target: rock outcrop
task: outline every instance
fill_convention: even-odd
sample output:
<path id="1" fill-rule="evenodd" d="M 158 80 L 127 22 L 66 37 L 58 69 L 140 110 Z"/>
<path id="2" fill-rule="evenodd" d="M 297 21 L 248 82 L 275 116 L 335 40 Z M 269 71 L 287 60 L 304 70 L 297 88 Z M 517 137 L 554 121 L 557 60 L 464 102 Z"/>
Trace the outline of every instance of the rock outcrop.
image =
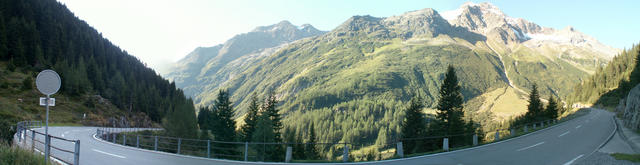
<path id="1" fill-rule="evenodd" d="M 619 106 L 616 108 L 618 112 L 622 114 L 621 120 L 622 119 L 625 126 L 635 131 L 639 130 L 640 128 L 640 85 L 638 85 L 631 90 L 626 98 L 621 100 Z"/>

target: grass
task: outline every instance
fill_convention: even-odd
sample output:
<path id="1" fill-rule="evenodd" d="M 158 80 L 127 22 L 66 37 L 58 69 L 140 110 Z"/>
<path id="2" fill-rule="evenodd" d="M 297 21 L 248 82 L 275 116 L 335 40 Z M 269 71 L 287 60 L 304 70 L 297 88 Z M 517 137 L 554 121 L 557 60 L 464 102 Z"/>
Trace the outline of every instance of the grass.
<path id="1" fill-rule="evenodd" d="M 620 160 L 626 160 L 637 163 L 640 163 L 640 154 L 630 154 L 618 153 L 615 153 L 611 154 L 615 159 Z"/>
<path id="2" fill-rule="evenodd" d="M 83 124 L 75 123 L 61 122 L 63 123 L 49 123 L 49 126 L 59 126 L 57 127 L 62 126 L 84 126 Z"/>
<path id="3" fill-rule="evenodd" d="M 26 150 L 16 147 L 12 147 L 6 144 L 0 144 L 0 164 L 7 165 L 45 165 L 44 158 L 44 156 L 32 153 Z M 53 164 L 51 163 L 47 163 L 48 165 Z"/>
<path id="4" fill-rule="evenodd" d="M 30 71 L 25 71 L 19 68 L 14 71 L 5 70 L 6 62 L 0 62 L 0 118 L 9 119 L 13 122 L 27 120 L 38 120 L 44 122 L 46 114 L 44 107 L 39 105 L 39 98 L 44 96 L 36 90 L 35 81 L 31 85 L 31 89 L 24 89 L 22 81 L 30 76 L 34 81 L 37 73 Z M 52 96 L 56 99 L 56 106 L 50 108 L 49 119 L 51 126 L 70 126 L 93 125 L 102 125 L 108 122 L 109 117 L 125 116 L 126 112 L 119 109 L 107 101 L 100 101 L 101 99 L 93 95 L 70 96 L 58 93 Z M 86 113 L 86 119 L 82 119 Z"/>

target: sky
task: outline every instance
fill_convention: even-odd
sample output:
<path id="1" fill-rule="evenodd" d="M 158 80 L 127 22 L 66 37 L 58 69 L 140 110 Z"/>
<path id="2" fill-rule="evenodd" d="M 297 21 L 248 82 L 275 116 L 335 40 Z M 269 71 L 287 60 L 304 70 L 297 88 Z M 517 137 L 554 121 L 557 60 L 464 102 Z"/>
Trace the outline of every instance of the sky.
<path id="1" fill-rule="evenodd" d="M 440 12 L 456 9 L 466 1 L 458 0 L 387 0 L 383 1 L 371 0 L 57 0 L 65 5 L 77 16 L 102 33 L 104 37 L 141 60 L 153 69 L 162 72 L 172 63 L 179 60 L 198 47 L 207 47 L 223 43 L 235 35 L 248 32 L 256 27 L 274 24 L 286 19 L 296 25 L 308 23 L 321 30 L 330 31 L 353 15 L 369 15 L 377 17 L 387 17 L 425 8 L 432 8 Z M 471 1 L 476 3 L 489 2 L 501 9 L 506 15 L 531 21 L 541 26 L 561 29 L 567 26 L 572 26 L 577 30 L 594 37 L 603 43 L 621 49 L 630 47 L 640 41 L 640 23 L 636 7 L 640 6 L 640 1 L 628 0 L 560 0 L 541 0 L 531 1 L 497 0 L 495 1 Z"/>

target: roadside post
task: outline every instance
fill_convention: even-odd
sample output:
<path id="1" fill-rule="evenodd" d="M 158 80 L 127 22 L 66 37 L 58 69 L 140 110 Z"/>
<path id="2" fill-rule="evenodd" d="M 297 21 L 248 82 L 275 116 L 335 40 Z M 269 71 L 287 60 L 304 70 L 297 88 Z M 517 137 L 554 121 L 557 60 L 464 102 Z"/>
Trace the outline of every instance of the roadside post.
<path id="1" fill-rule="evenodd" d="M 56 93 L 60 89 L 61 83 L 61 79 L 59 75 L 55 71 L 47 69 L 42 71 L 37 75 L 36 82 L 36 86 L 39 92 L 47 96 L 44 98 L 40 97 L 40 105 L 46 107 L 46 117 L 45 134 L 47 138 L 49 136 L 48 132 L 49 118 L 49 106 L 55 106 L 55 98 L 51 98 L 50 96 Z M 47 163 L 50 153 L 48 149 L 45 149 L 45 164 Z M 47 144 L 44 145 L 49 147 L 50 140 L 46 140 Z"/>

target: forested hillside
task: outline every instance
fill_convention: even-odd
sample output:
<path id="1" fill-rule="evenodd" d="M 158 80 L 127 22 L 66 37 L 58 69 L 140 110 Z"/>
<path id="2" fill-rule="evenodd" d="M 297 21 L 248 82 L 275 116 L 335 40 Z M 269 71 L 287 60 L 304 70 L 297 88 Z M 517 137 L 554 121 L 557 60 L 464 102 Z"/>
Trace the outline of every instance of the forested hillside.
<path id="1" fill-rule="evenodd" d="M 192 101 L 184 96 L 183 92 L 172 83 L 164 79 L 138 59 L 130 55 L 103 37 L 98 31 L 79 19 L 63 5 L 53 0 L 2 0 L 0 4 L 0 64 L 6 68 L 0 76 L 0 82 L 4 83 L 2 90 L 11 89 L 15 92 L 3 93 L 0 97 L 11 98 L 7 100 L 15 100 L 14 96 L 26 92 L 15 89 L 14 80 L 34 85 L 33 81 L 38 72 L 45 69 L 52 69 L 58 72 L 62 79 L 61 92 L 53 97 L 65 97 L 67 102 L 78 102 L 89 97 L 95 97 L 102 99 L 100 103 L 109 102 L 127 115 L 117 116 L 118 120 L 131 117 L 131 114 L 142 113 L 148 116 L 153 122 L 160 123 L 163 119 L 177 123 L 172 123 L 188 130 L 195 130 L 195 115 Z M 88 109 L 88 113 L 99 115 L 94 109 L 94 102 L 88 102 L 82 106 Z M 13 118 L 42 120 L 42 117 L 28 118 L 2 113 L 2 118 Z M 71 115 L 78 116 L 80 110 L 70 109 Z M 23 76 L 12 76 L 16 72 L 21 72 Z M 20 105 L 13 108 L 20 109 L 24 106 Z M 33 90 L 25 89 L 27 94 Z M 56 107 L 60 111 L 64 107 Z M 41 111 L 32 111 L 33 114 Z M 2 108 L 0 111 L 8 111 Z"/>
<path id="2" fill-rule="evenodd" d="M 640 65 L 640 45 L 634 45 L 629 49 L 625 50 L 615 57 L 604 67 L 598 68 L 595 74 L 588 78 L 580 84 L 576 85 L 574 88 L 574 92 L 568 97 L 568 101 L 573 103 L 596 104 L 612 107 L 618 104 L 618 101 L 626 96 L 631 89 L 640 82 L 640 68 L 636 66 Z"/>
<path id="3" fill-rule="evenodd" d="M 226 82 L 208 84 L 195 99 L 197 105 L 210 106 L 215 102 L 218 89 L 227 90 L 236 110 L 236 115 L 239 119 L 249 109 L 250 97 L 255 93 L 260 98 L 271 91 L 275 92 L 283 117 L 284 130 L 295 130 L 303 133 L 311 127 L 306 123 L 313 122 L 320 142 L 345 142 L 364 145 L 381 144 L 397 138 L 404 113 L 400 110 L 407 108 L 411 97 L 415 95 L 422 96 L 427 114 L 433 114 L 445 71 L 448 65 L 454 65 L 459 78 L 466 116 L 482 123 L 499 122 L 524 114 L 527 108 L 527 90 L 537 83 L 541 97 L 565 97 L 571 92 L 570 88 L 593 72 L 594 68 L 610 60 L 608 52 L 617 52 L 612 48 L 604 52 L 583 45 L 603 45 L 596 40 L 572 28 L 558 30 L 540 26 L 522 19 L 508 17 L 494 6 L 484 3 L 476 5 L 465 5 L 461 7 L 462 13 L 452 20 L 446 20 L 437 11 L 428 8 L 404 13 L 400 15 L 383 18 L 368 16 L 353 16 L 331 31 L 322 35 L 298 40 L 258 60 L 253 61 L 246 67 L 228 67 L 237 70 Z M 559 40 L 549 40 L 543 36 L 556 35 Z M 465 20 L 466 16 L 478 19 Z"/>

